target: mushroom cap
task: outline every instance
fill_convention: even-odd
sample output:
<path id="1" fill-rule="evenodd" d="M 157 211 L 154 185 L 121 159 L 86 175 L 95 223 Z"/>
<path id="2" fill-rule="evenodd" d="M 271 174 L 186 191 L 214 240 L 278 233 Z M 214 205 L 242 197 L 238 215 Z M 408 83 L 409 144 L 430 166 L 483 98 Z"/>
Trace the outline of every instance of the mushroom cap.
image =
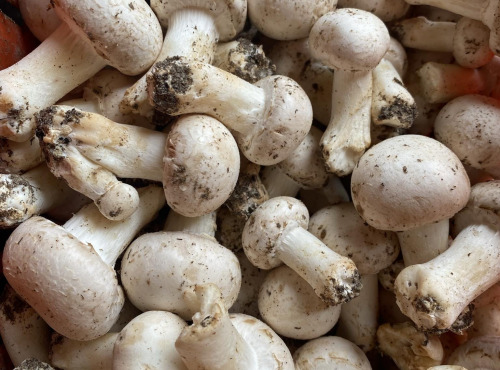
<path id="1" fill-rule="evenodd" d="M 500 175 L 500 127 L 498 123 L 500 116 L 500 102 L 496 99 L 480 95 L 463 95 L 448 102 L 441 110 L 436 118 L 434 125 L 435 138 L 453 151 L 463 163 L 475 168 L 484 170 L 494 175 Z"/>
<path id="2" fill-rule="evenodd" d="M 240 164 L 240 158 L 238 146 L 230 131 L 216 119 L 206 115 L 183 115 L 171 128 L 167 136 L 164 159 L 163 184 L 167 202 L 171 208 L 181 215 L 188 217 L 202 216 L 218 209 L 229 197 L 234 189 L 238 179 Z"/>
<path id="3" fill-rule="evenodd" d="M 186 299 L 186 295 L 196 284 L 213 283 L 220 288 L 226 307 L 230 307 L 236 299 L 241 285 L 241 273 L 238 260 L 233 253 L 216 242 L 214 238 L 182 232 L 158 232 L 144 234 L 133 241 L 128 248 L 123 257 L 121 268 L 121 281 L 129 299 L 135 306 L 143 311 L 150 310 L 161 310 L 174 312 L 187 321 L 196 313 L 196 307 Z"/>
<path id="4" fill-rule="evenodd" d="M 320 142 L 323 132 L 313 125 L 309 132 L 292 154 L 282 161 L 277 164 L 280 169 L 296 182 L 305 188 L 322 188 L 328 181 L 328 176 L 320 147 Z"/>
<path id="5" fill-rule="evenodd" d="M 318 0 L 314 1 L 294 0 L 248 0 L 248 12 L 250 21 L 260 32 L 266 36 L 276 40 L 294 40 L 308 37 L 311 28 L 317 20 L 320 17 L 327 12 L 335 10 L 337 4 L 337 0 Z"/>
<path id="6" fill-rule="evenodd" d="M 0 174 L 0 228 L 8 227 L 12 227 L 24 221 L 36 213 L 36 205 L 35 190 L 31 184 L 25 179 L 22 176 L 13 174 Z"/>
<path id="7" fill-rule="evenodd" d="M 266 105 L 263 122 L 259 125 L 248 135 L 234 134 L 241 150 L 250 161 L 262 165 L 272 165 L 284 160 L 295 150 L 304 139 L 310 130 L 313 119 L 313 113 L 311 103 L 306 93 L 297 82 L 290 78 L 285 76 L 273 75 L 260 80 L 253 85 L 263 89 L 266 96 Z"/>
<path id="8" fill-rule="evenodd" d="M 454 350 L 446 362 L 451 365 L 457 365 L 465 367 L 467 369 L 489 369 L 493 370 L 500 369 L 500 363 L 498 360 L 498 356 L 500 344 L 500 336 L 482 336 L 480 337 L 475 337 L 468 340 Z"/>
<path id="9" fill-rule="evenodd" d="M 256 369 L 294 370 L 293 359 L 288 348 L 281 337 L 272 330 L 268 325 L 254 317 L 244 314 L 238 313 L 234 313 L 229 315 L 232 323 L 238 332 L 243 338 L 255 351 L 258 354 L 257 359 L 258 363 Z"/>
<path id="10" fill-rule="evenodd" d="M 286 226 L 290 223 L 294 222 L 306 230 L 309 222 L 309 216 L 308 211 L 304 204 L 297 199 L 291 197 L 281 196 L 270 199 L 263 203 L 251 214 L 244 227 L 242 235 L 242 243 L 244 251 L 251 263 L 262 269 L 270 269 L 278 266 L 282 264 L 281 260 L 275 256 L 275 245 Z"/>
<path id="11" fill-rule="evenodd" d="M 362 218 L 374 228 L 382 230 L 403 231 L 451 217 L 466 205 L 470 192 L 470 182 L 463 165 L 454 153 L 438 141 L 421 135 L 402 135 L 387 139 L 372 147 L 361 157 L 352 174 L 351 181 L 351 192 L 354 205 Z"/>
<path id="12" fill-rule="evenodd" d="M 391 265 L 397 258 L 400 250 L 397 235 L 389 231 L 378 230 L 365 223 L 356 211 L 352 203 L 342 203 L 335 205 L 326 207 L 321 209 L 311 216 L 309 224 L 309 231 L 323 242 L 331 249 L 343 256 L 351 258 L 358 269 L 361 275 L 374 274 Z"/>
<path id="13" fill-rule="evenodd" d="M 114 269 L 102 260 L 90 244 L 84 244 L 60 226 L 40 216 L 34 216 L 21 224 L 14 230 L 6 243 L 3 255 L 3 273 L 14 290 L 57 332 L 71 339 L 78 340 L 92 340 L 107 333 L 116 320 L 124 303 L 124 296 Z"/>
<path id="14" fill-rule="evenodd" d="M 78 1 L 62 0 L 54 0 L 57 14 L 75 32 L 91 43 L 97 53 L 107 60 L 109 64 L 128 75 L 137 75 L 147 70 L 154 62 L 160 52 L 163 41 L 162 30 L 157 18 L 147 3 L 142 0 L 82 0 Z"/>
<path id="15" fill-rule="evenodd" d="M 219 41 L 229 41 L 242 31 L 247 17 L 247 0 L 213 0 L 209 1 L 203 0 L 151 0 L 151 7 L 156 14 L 160 23 L 167 28 L 170 16 L 176 11 L 189 8 L 196 8 L 210 13 L 214 19 L 219 36 Z"/>
<path id="16" fill-rule="evenodd" d="M 283 265 L 269 271 L 261 285 L 259 292 L 258 301 L 259 312 L 266 323 L 277 333 L 286 337 L 304 340 L 314 339 L 325 334 L 335 326 L 340 316 L 341 305 L 330 306 L 320 299 L 309 284 L 293 270 L 287 266 Z"/>
<path id="17" fill-rule="evenodd" d="M 315 24 L 312 28 L 309 37 L 309 44 L 312 56 L 331 68 L 350 71 L 371 70 L 376 67 L 385 54 L 389 47 L 390 37 L 386 26 L 378 17 L 366 11 L 352 8 L 345 8 L 324 14 Z"/>
<path id="18" fill-rule="evenodd" d="M 325 336 L 311 340 L 307 342 L 296 350 L 293 356 L 296 370 L 308 370 L 312 369 L 319 370 L 371 370 L 372 368 L 368 359 L 363 351 L 353 343 L 341 337 L 335 336 Z"/>
<path id="19" fill-rule="evenodd" d="M 115 343 L 113 353 L 113 367 L 123 369 L 138 369 L 142 368 L 161 369 L 185 369 L 184 365 L 180 356 L 175 348 L 175 342 L 187 323 L 178 316 L 170 312 L 162 311 L 147 311 L 135 317 L 122 329 L 118 338 Z"/>

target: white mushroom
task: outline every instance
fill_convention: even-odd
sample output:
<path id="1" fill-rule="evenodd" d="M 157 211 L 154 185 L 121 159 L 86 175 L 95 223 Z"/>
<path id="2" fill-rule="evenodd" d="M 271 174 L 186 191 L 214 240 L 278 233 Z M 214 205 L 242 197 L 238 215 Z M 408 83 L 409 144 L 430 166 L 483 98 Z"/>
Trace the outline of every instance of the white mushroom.
<path id="1" fill-rule="evenodd" d="M 463 163 L 488 172 L 496 178 L 500 178 L 500 131 L 497 122 L 500 115 L 500 104 L 497 99 L 478 95 L 465 95 L 452 100 L 444 106 L 436 118 L 434 127 L 435 137 L 454 152 Z"/>
<path id="2" fill-rule="evenodd" d="M 368 359 L 362 350 L 353 343 L 343 338 L 336 336 L 324 336 L 319 338 L 311 340 L 307 342 L 294 352 L 293 358 L 296 370 L 371 370 L 372 368 Z"/>
<path id="3" fill-rule="evenodd" d="M 370 116 L 372 93 L 372 77 L 371 70 L 376 67 L 388 49 L 390 40 L 389 33 L 384 23 L 371 13 L 359 9 L 344 8 L 323 15 L 315 24 L 311 30 L 309 37 L 309 45 L 312 56 L 335 71 L 335 77 L 333 81 L 332 106 L 332 115 L 321 142 L 323 154 L 328 170 L 340 176 L 350 174 L 358 160 L 370 144 Z"/>
<path id="4" fill-rule="evenodd" d="M 38 40 L 42 41 L 51 35 L 62 22 L 56 13 L 53 6 L 52 7 L 49 0 L 45 0 L 41 1 L 37 0 L 19 0 L 18 3 L 19 9 L 23 20 L 32 33 Z"/>
<path id="5" fill-rule="evenodd" d="M 234 38 L 243 28 L 247 14 L 247 0 L 219 0 L 208 2 L 193 0 L 183 1 L 153 0 L 150 5 L 161 25 L 167 29 L 161 50 L 155 62 L 160 62 L 170 57 L 181 56 L 191 60 L 209 63 L 213 63 L 216 45 L 219 41 L 228 41 Z M 152 71 L 150 70 L 127 90 L 121 103 L 121 111 L 126 112 L 133 112 L 148 117 L 152 117 L 154 109 L 148 102 L 147 83 L 147 77 Z"/>
<path id="6" fill-rule="evenodd" d="M 353 261 L 349 258 L 340 255 L 329 248 L 315 236 L 307 231 L 309 216 L 307 209 L 299 200 L 289 197 L 275 197 L 265 202 L 254 211 L 246 223 L 242 235 L 243 248 L 251 263 L 262 269 L 271 269 L 285 263 L 310 284 L 317 295 L 329 305 L 336 305 L 348 301 L 358 295 L 361 288 L 359 273 Z"/>
<path id="7" fill-rule="evenodd" d="M 43 157 L 38 140 L 34 139 L 21 142 L 16 142 L 8 139 L 0 138 L 0 173 L 8 173 L 17 174 L 28 171 L 43 162 Z"/>
<path id="8" fill-rule="evenodd" d="M 56 333 L 52 336 L 52 342 L 50 354 L 50 364 L 59 369 L 85 369 L 102 370 L 111 369 L 114 361 L 113 356 L 113 347 L 120 334 L 116 332 L 109 332 L 95 339 L 82 341 L 70 339 Z"/>
<path id="9" fill-rule="evenodd" d="M 183 330 L 176 342 L 176 348 L 188 369 L 234 369 L 257 370 L 263 369 L 290 370 L 294 368 L 290 352 L 281 338 L 268 326 L 258 319 L 242 314 L 229 314 L 222 298 L 220 290 L 213 284 L 196 285 L 191 293 L 198 307 L 192 319 L 194 323 Z"/>
<path id="10" fill-rule="evenodd" d="M 150 102 L 157 110 L 172 115 L 178 115 L 188 113 L 202 113 L 215 117 L 227 126 L 232 132 L 242 153 L 252 162 L 262 165 L 272 165 L 284 160 L 300 143 L 309 131 L 312 123 L 312 110 L 310 101 L 304 91 L 295 81 L 285 76 L 270 76 L 260 80 L 253 85 L 230 73 L 205 63 L 190 61 L 181 57 L 174 57 L 155 64 L 148 78 L 148 90 Z"/>
<path id="11" fill-rule="evenodd" d="M 0 136 L 17 141 L 25 141 L 33 136 L 35 123 L 32 117 L 34 113 L 54 103 L 71 90 L 109 64 L 126 74 L 134 75 L 142 72 L 151 66 L 160 50 L 162 33 L 160 25 L 152 10 L 144 1 L 136 0 L 106 1 L 106 2 L 92 0 L 80 1 L 59 0 L 51 2 L 63 22 L 42 44 L 16 64 L 0 72 Z"/>
<path id="12" fill-rule="evenodd" d="M 22 223 L 11 234 L 4 248 L 2 261 L 4 274 L 12 288 L 57 332 L 71 339 L 88 340 L 104 335 L 115 322 L 123 304 L 124 294 L 118 283 L 116 273 L 113 266 L 118 257 L 139 230 L 153 218 L 164 203 L 163 190 L 158 187 L 151 186 L 141 189 L 140 206 L 136 213 L 126 220 L 118 222 L 106 220 L 93 204 L 84 207 L 61 227 L 42 217 L 35 216 Z"/>
<path id="13" fill-rule="evenodd" d="M 201 216 L 193 217 L 187 217 L 179 214 L 170 208 L 162 231 L 182 231 L 214 237 L 217 228 L 216 221 L 216 211 Z"/>
<path id="14" fill-rule="evenodd" d="M 479 336 L 500 336 L 500 283 L 497 283 L 483 293 L 474 300 L 473 325 L 468 329 L 467 334 L 468 339 Z"/>
<path id="15" fill-rule="evenodd" d="M 305 340 L 317 338 L 329 332 L 337 324 L 342 305 L 328 305 L 318 297 L 310 285 L 289 267 L 283 265 L 269 271 L 260 287 L 258 298 L 258 308 L 263 320 L 278 334 L 290 338 Z"/>
<path id="16" fill-rule="evenodd" d="M 359 215 L 351 202 L 347 202 L 325 207 L 319 210 L 312 215 L 309 222 L 308 230 L 335 252 L 352 259 L 361 275 L 377 274 L 381 270 L 389 266 L 395 261 L 399 254 L 400 249 L 398 239 L 395 233 L 376 229 L 367 224 Z"/>
<path id="17" fill-rule="evenodd" d="M 118 180 L 117 177 L 128 178 L 138 178 L 163 182 L 167 201 L 172 208 L 186 216 L 202 215 L 214 211 L 228 198 L 236 183 L 239 169 L 239 153 L 236 143 L 228 129 L 214 118 L 201 115 L 187 115 L 179 119 L 168 134 L 136 126 L 119 124 L 95 113 L 85 112 L 66 106 L 52 106 L 37 114 L 38 128 L 37 133 L 49 167 L 56 176 L 63 177 L 71 187 L 92 199 L 107 218 L 117 220 L 124 219 L 134 212 L 137 206 L 137 194 L 134 188 Z"/>
<path id="18" fill-rule="evenodd" d="M 142 311 L 151 310 L 162 310 L 174 312 L 187 321 L 197 311 L 196 305 L 191 301 L 188 293 L 196 284 L 211 283 L 216 284 L 221 290 L 226 307 L 230 307 L 236 299 L 241 285 L 241 271 L 236 255 L 208 236 L 192 234 L 185 232 L 155 232 L 144 234 L 133 241 L 127 249 L 121 263 L 121 280 L 127 296 L 134 305 Z"/>
<path id="19" fill-rule="evenodd" d="M 63 181 L 55 177 L 49 170 L 43 163 L 21 175 L 9 174 L 0 174 L 0 218 L 0 227 L 7 228 L 16 226 L 30 217 L 34 215 L 39 215 L 44 213 L 55 207 L 65 204 L 73 199 L 76 193 Z"/>
<path id="20" fill-rule="evenodd" d="M 400 370 L 422 370 L 427 369 L 432 366 L 440 365 L 443 361 L 444 355 L 443 347 L 438 336 L 418 331 L 416 327 L 408 321 L 400 324 L 382 324 L 377 331 L 377 340 L 379 349 L 392 358 Z"/>
<path id="21" fill-rule="evenodd" d="M 312 27 L 319 17 L 328 12 L 335 10 L 337 4 L 337 0 L 319 0 L 311 2 L 300 0 L 289 1 L 259 0 L 248 0 L 248 15 L 251 23 L 263 34 L 275 40 L 292 40 L 301 39 L 307 37 Z"/>
<path id="22" fill-rule="evenodd" d="M 340 178 L 333 174 L 329 174 L 327 183 L 322 187 L 318 189 L 307 189 L 301 188 L 299 192 L 299 198 L 306 206 L 311 215 L 323 208 L 329 205 L 334 205 L 343 202 L 349 202 L 349 195 Z"/>
<path id="23" fill-rule="evenodd" d="M 118 370 L 155 369 L 184 370 L 186 369 L 179 354 L 175 348 L 175 342 L 182 331 L 188 324 L 178 316 L 172 313 L 164 311 L 148 311 L 139 315 L 130 321 L 120 332 L 112 350 L 113 354 L 112 368 Z"/>
<path id="24" fill-rule="evenodd" d="M 16 366 L 20 365 L 22 361 L 28 358 L 36 358 L 45 362 L 49 361 L 49 353 L 51 329 L 34 309 L 27 304 L 8 284 L 6 284 L 1 295 L 0 310 L 0 335 L 4 344 L 11 361 Z"/>
<path id="25" fill-rule="evenodd" d="M 377 229 L 397 231 L 405 264 L 419 263 L 428 260 L 447 249 L 448 219 L 464 207 L 468 200 L 470 189 L 469 179 L 460 161 L 454 153 L 436 140 L 421 135 L 402 135 L 385 140 L 369 149 L 363 156 L 352 173 L 351 190 L 354 205 L 359 214 L 368 224 Z M 434 223 L 439 222 L 437 234 Z M 419 236 L 420 243 L 414 241 Z M 413 242 L 406 245 L 407 239 Z M 410 246 L 419 246 L 416 250 Z"/>

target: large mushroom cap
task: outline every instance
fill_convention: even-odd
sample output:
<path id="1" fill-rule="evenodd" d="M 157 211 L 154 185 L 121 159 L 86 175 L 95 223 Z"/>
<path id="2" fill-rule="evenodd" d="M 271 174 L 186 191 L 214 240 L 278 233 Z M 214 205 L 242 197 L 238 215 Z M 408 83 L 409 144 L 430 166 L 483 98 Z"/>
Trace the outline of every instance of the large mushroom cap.
<path id="1" fill-rule="evenodd" d="M 161 27 L 155 15 L 147 3 L 142 0 L 82 0 L 78 1 L 60 0 L 53 0 L 58 16 L 70 26 L 72 30 L 89 40 L 98 54 L 104 57 L 109 64 L 128 75 L 137 75 L 148 69 L 156 59 L 161 49 L 163 37 Z"/>
<path id="2" fill-rule="evenodd" d="M 449 101 L 441 110 L 436 118 L 434 126 L 434 132 L 436 139 L 448 147 L 466 164 L 478 169 L 482 169 L 495 175 L 500 175 L 500 126 L 498 122 L 500 118 L 500 102 L 494 98 L 478 95 L 465 95 Z"/>
<path id="3" fill-rule="evenodd" d="M 421 135 L 403 135 L 387 139 L 369 149 L 360 159 L 352 174 L 351 187 L 353 202 L 359 214 L 370 225 L 378 229 L 397 231 L 407 230 L 451 217 L 466 205 L 470 192 L 470 182 L 462 164 L 454 153 L 436 140 Z"/>
<path id="4" fill-rule="evenodd" d="M 114 269 L 103 261 L 91 246 L 80 241 L 60 226 L 40 216 L 34 216 L 21 224 L 14 230 L 7 242 L 3 254 L 3 272 L 9 283 L 20 296 L 57 332 L 71 339 L 80 340 L 91 340 L 107 333 L 116 320 L 124 302 L 123 292 L 118 283 Z"/>
<path id="5" fill-rule="evenodd" d="M 311 54 L 320 61 L 331 68 L 351 71 L 370 70 L 376 67 L 388 49 L 390 41 L 389 33 L 384 23 L 376 16 L 366 11 L 352 8 L 345 8 L 324 14 L 312 27 L 309 37 Z"/>
<path id="6" fill-rule="evenodd" d="M 253 25 L 266 36 L 276 40 L 293 40 L 305 38 L 309 35 L 310 30 L 319 17 L 326 13 L 335 9 L 337 4 L 337 0 L 317 0 L 313 1 L 295 0 L 248 0 L 248 6 L 249 18 Z"/>
<path id="7" fill-rule="evenodd" d="M 169 132 L 166 143 L 164 162 L 163 182 L 167 203 L 178 213 L 187 217 L 193 217 L 205 215 L 216 210 L 229 198 L 238 180 L 240 161 L 239 150 L 235 140 L 230 132 L 224 125 L 214 118 L 204 115 L 184 115 L 173 126 Z"/>
<path id="8" fill-rule="evenodd" d="M 242 31 L 247 17 L 247 0 L 212 0 L 208 1 L 204 0 L 151 0 L 151 7 L 156 14 L 161 24 L 166 27 L 170 16 L 176 11 L 189 8 L 197 8 L 211 14 L 214 18 L 219 36 L 219 41 L 229 41 Z"/>

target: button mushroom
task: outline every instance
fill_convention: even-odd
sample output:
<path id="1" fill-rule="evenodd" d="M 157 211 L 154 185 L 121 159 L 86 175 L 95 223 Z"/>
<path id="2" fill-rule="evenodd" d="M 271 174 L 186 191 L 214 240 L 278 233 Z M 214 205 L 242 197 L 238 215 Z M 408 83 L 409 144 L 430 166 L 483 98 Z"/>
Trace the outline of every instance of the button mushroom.
<path id="1" fill-rule="evenodd" d="M 122 289 L 118 284 L 116 273 L 113 266 L 118 257 L 139 230 L 150 221 L 164 203 L 162 189 L 152 186 L 141 189 L 140 206 L 137 212 L 126 220 L 120 222 L 110 221 L 103 217 L 93 204 L 84 207 L 61 227 L 43 217 L 35 216 L 20 224 L 11 234 L 4 248 L 2 261 L 4 274 L 12 288 L 57 332 L 71 339 L 82 340 L 90 340 L 103 335 L 109 330 L 116 320 L 123 304 L 124 297 Z"/>
<path id="2" fill-rule="evenodd" d="M 193 62 L 181 57 L 174 57 L 155 64 L 151 74 L 148 78 L 148 91 L 151 104 L 159 111 L 172 115 L 178 115 L 188 113 L 201 113 L 214 116 L 228 127 L 232 132 L 242 153 L 252 162 L 262 165 L 272 165 L 284 160 L 302 141 L 310 129 L 312 122 L 312 110 L 310 102 L 306 94 L 296 82 L 286 76 L 270 76 L 251 84 L 230 73 L 205 63 Z"/>
<path id="3" fill-rule="evenodd" d="M 246 223 L 242 235 L 243 248 L 251 263 L 262 269 L 270 269 L 285 263 L 311 285 L 317 295 L 329 305 L 335 305 L 346 302 L 358 295 L 361 288 L 359 273 L 354 263 L 351 259 L 342 256 L 330 249 L 322 242 L 312 234 L 307 231 L 309 216 L 307 209 L 299 200 L 289 197 L 275 197 L 265 202 L 254 211 Z"/>

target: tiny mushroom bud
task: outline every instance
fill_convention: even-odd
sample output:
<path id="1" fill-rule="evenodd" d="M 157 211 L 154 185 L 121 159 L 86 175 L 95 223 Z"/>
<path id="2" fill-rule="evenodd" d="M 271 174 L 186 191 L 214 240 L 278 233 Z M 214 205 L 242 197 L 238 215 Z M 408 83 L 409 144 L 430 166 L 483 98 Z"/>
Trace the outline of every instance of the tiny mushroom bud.
<path id="1" fill-rule="evenodd" d="M 325 336 L 308 341 L 296 350 L 293 357 L 296 370 L 371 370 L 372 368 L 368 359 L 363 351 L 353 343 L 346 339 L 336 336 Z"/>
<path id="2" fill-rule="evenodd" d="M 254 211 L 246 223 L 242 235 L 243 248 L 250 261 L 256 266 L 263 269 L 270 269 L 285 263 L 311 285 L 317 295 L 329 305 L 336 305 L 350 300 L 359 294 L 361 288 L 359 272 L 351 259 L 342 256 L 330 249 L 322 242 L 312 234 L 307 231 L 309 216 L 307 209 L 299 200 L 289 197 L 276 197 L 265 202 Z"/>
<path id="3" fill-rule="evenodd" d="M 330 11 L 336 10 L 337 0 L 318 0 L 311 2 L 300 0 L 289 1 L 261 0 L 248 0 L 248 10 L 250 22 L 263 34 L 275 40 L 292 40 L 301 39 L 307 37 L 311 28 L 320 16 Z"/>
<path id="4" fill-rule="evenodd" d="M 198 307 L 192 318 L 193 323 L 182 331 L 176 342 L 176 348 L 188 369 L 204 369 L 208 370 L 227 369 L 258 370 L 262 369 L 277 370 L 290 370 L 294 368 L 291 354 L 283 341 L 271 328 L 261 321 L 253 317 L 242 314 L 229 314 L 217 285 L 212 284 L 195 285 L 191 291 L 192 299 Z"/>
<path id="5" fill-rule="evenodd" d="M 497 99 L 478 95 L 465 95 L 452 100 L 443 107 L 436 118 L 434 129 L 435 137 L 454 152 L 463 163 L 488 172 L 496 178 L 500 178 L 500 128 L 497 123 L 500 116 L 500 104 Z"/>
<path id="6" fill-rule="evenodd" d="M 154 186 L 140 189 L 140 206 L 132 216 L 123 221 L 111 221 L 102 216 L 93 204 L 85 206 L 69 220 L 62 227 L 40 216 L 34 216 L 20 224 L 12 233 L 6 243 L 2 259 L 3 273 L 14 290 L 57 332 L 71 339 L 82 340 L 92 340 L 107 333 L 116 320 L 124 301 L 123 289 L 118 284 L 116 273 L 113 267 L 116 260 L 138 231 L 153 218 L 164 203 L 162 189 Z"/>
<path id="7" fill-rule="evenodd" d="M 130 321 L 120 332 L 117 339 L 114 343 L 113 356 L 113 369 L 122 370 L 153 369 L 186 370 L 186 368 L 175 348 L 175 341 L 188 324 L 178 316 L 172 313 L 164 311 L 148 311 L 139 315 Z"/>
<path id="8" fill-rule="evenodd" d="M 323 15 L 315 24 L 311 30 L 309 37 L 309 46 L 313 57 L 336 71 L 333 83 L 332 106 L 332 115 L 321 142 L 324 157 L 329 171 L 341 176 L 351 173 L 356 163 L 370 144 L 370 117 L 372 93 L 372 70 L 379 64 L 389 47 L 390 37 L 386 26 L 380 19 L 368 12 L 356 9 L 344 8 Z"/>
<path id="9" fill-rule="evenodd" d="M 151 66 L 160 50 L 162 34 L 160 24 L 148 4 L 141 0 L 100 1 L 90 0 L 55 0 L 50 3 L 55 6 L 57 14 L 63 21 L 61 25 L 31 53 L 14 65 L 0 72 L 0 136 L 17 141 L 25 141 L 33 136 L 35 124 L 32 118 L 34 113 L 54 103 L 75 87 L 92 76 L 109 63 L 126 74 L 135 75 L 140 73 Z"/>
<path id="10" fill-rule="evenodd" d="M 457 156 L 445 146 L 436 140 L 421 135 L 402 135 L 387 139 L 372 147 L 365 153 L 353 171 L 351 182 L 351 191 L 354 205 L 359 214 L 368 224 L 377 229 L 403 232 L 398 234 L 401 248 L 405 262 L 408 258 L 420 262 L 431 259 L 447 248 L 447 237 L 442 238 L 439 234 L 448 235 L 448 220 L 466 205 L 470 192 L 470 184 L 466 172 Z M 433 223 L 441 221 L 438 234 Z M 406 245 L 409 233 L 412 243 Z M 433 232 L 426 232 L 424 227 L 430 227 Z M 415 242 L 416 237 L 420 237 L 421 243 Z M 419 246 L 416 250 L 410 246 Z"/>
<path id="11" fill-rule="evenodd" d="M 393 324 L 386 323 L 380 326 L 377 331 L 377 336 L 378 346 L 382 352 L 390 356 L 401 370 L 409 370 L 426 369 L 432 366 L 440 365 L 443 361 L 444 353 L 442 345 L 438 336 L 418 331 L 412 323 L 408 322 Z"/>
<path id="12" fill-rule="evenodd" d="M 337 323 L 342 305 L 329 306 L 318 297 L 310 285 L 289 267 L 283 265 L 269 271 L 261 285 L 258 297 L 259 312 L 263 319 L 278 334 L 290 338 L 305 340 L 317 338 L 329 332 Z"/>
<path id="13" fill-rule="evenodd" d="M 169 57 L 182 56 L 192 60 L 209 63 L 213 62 L 216 44 L 220 41 L 228 41 L 235 37 L 243 28 L 247 14 L 247 0 L 217 0 L 208 2 L 196 0 L 175 1 L 169 0 L 151 0 L 151 6 L 161 25 L 167 29 L 161 50 L 155 62 L 162 61 Z M 125 112 L 134 112 L 150 118 L 153 114 L 153 107 L 148 103 L 147 82 L 147 76 L 152 72 L 150 70 L 127 90 L 121 103 L 121 109 Z"/>
<path id="14" fill-rule="evenodd" d="M 238 260 L 234 254 L 226 248 L 219 244 L 211 237 L 183 232 L 165 232 L 146 233 L 133 241 L 126 251 L 121 263 L 121 280 L 127 296 L 134 305 L 142 311 L 151 310 L 162 310 L 174 312 L 187 321 L 196 312 L 196 308 L 188 293 L 196 284 L 211 283 L 216 284 L 221 290 L 226 307 L 230 307 L 236 299 L 241 285 L 241 272 Z"/>
<path id="15" fill-rule="evenodd" d="M 300 143 L 309 131 L 312 123 L 312 110 L 310 101 L 301 87 L 293 79 L 283 76 L 270 76 L 251 84 L 232 74 L 205 63 L 193 62 L 181 57 L 174 57 L 155 64 L 148 78 L 148 91 L 151 104 L 159 111 L 172 115 L 178 115 L 188 113 L 203 113 L 217 118 L 231 130 L 243 154 L 252 162 L 262 165 L 272 165 L 284 160 Z"/>

